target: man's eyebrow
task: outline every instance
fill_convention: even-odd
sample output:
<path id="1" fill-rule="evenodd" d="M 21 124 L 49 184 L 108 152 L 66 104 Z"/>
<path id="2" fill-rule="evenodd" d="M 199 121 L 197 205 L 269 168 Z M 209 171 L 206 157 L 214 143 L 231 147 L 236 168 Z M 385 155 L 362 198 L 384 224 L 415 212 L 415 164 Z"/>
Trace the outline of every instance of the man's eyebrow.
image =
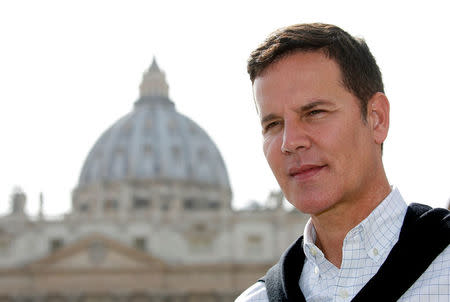
<path id="1" fill-rule="evenodd" d="M 302 106 L 297 109 L 296 112 L 299 112 L 297 113 L 308 111 L 312 109 L 317 106 L 324 105 L 329 105 L 327 106 L 333 105 L 333 103 L 329 101 L 323 100 L 317 100 Z M 265 116 L 261 119 L 261 124 L 263 124 L 271 120 L 278 118 L 278 115 L 272 113 Z"/>
<path id="2" fill-rule="evenodd" d="M 265 116 L 261 119 L 261 124 L 263 124 L 269 121 L 277 118 L 278 116 L 274 114 L 269 114 Z"/>
<path id="3" fill-rule="evenodd" d="M 330 105 L 334 104 L 330 102 L 325 100 L 317 100 L 302 106 L 296 111 L 299 112 L 303 112 L 308 111 L 312 109 L 317 106 L 324 105 Z"/>

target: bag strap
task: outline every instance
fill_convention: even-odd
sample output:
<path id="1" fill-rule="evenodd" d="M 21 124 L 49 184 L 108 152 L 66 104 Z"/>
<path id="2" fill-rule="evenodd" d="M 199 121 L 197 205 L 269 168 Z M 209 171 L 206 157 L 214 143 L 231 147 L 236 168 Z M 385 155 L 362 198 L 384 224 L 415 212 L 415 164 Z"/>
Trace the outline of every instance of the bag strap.
<path id="1" fill-rule="evenodd" d="M 286 302 L 290 301 L 301 302 L 306 302 L 305 298 L 298 284 L 303 267 L 305 258 L 303 250 L 303 235 L 298 240 L 291 245 L 282 255 L 278 263 L 268 270 L 267 274 L 262 278 L 257 281 L 265 282 L 265 284 L 269 300 L 269 302 Z"/>
<path id="2" fill-rule="evenodd" d="M 397 301 L 423 273 L 433 261 L 450 243 L 450 215 L 447 209 L 432 209 L 428 206 L 419 204 L 411 204 L 407 210 L 398 241 L 394 246 L 387 258 L 378 271 L 352 300 L 356 302 L 369 301 Z M 306 301 L 298 285 L 305 258 L 302 245 L 303 241 L 303 235 L 285 251 L 279 262 L 270 269 L 264 277 L 257 281 L 265 282 L 269 302 L 282 302 L 297 301 L 302 302 Z"/>
<path id="3" fill-rule="evenodd" d="M 394 245 L 388 257 L 378 271 L 352 300 L 356 302 L 369 301 L 397 301 L 414 283 L 418 279 L 434 260 L 450 243 L 450 215 L 448 210 L 444 209 L 432 209 L 426 205 L 416 204 L 411 204 L 408 208 L 400 234 L 398 242 Z"/>

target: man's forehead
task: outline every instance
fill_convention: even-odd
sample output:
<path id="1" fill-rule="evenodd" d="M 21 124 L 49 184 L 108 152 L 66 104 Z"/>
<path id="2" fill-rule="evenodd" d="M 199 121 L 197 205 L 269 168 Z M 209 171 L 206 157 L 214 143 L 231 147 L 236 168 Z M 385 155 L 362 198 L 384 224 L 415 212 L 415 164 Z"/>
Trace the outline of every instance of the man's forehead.
<path id="1" fill-rule="evenodd" d="M 271 90 L 274 92 L 283 89 L 288 89 L 292 90 L 297 89 L 298 84 L 307 84 L 309 89 L 309 85 L 314 82 L 320 82 L 322 78 L 328 78 L 333 81 L 335 80 L 331 74 L 336 73 L 337 66 L 334 62 L 319 55 L 305 57 L 292 55 L 272 64 L 254 80 L 252 87 L 255 98 L 260 96 L 261 93 L 267 94 Z"/>
<path id="2" fill-rule="evenodd" d="M 318 98 L 334 89 L 339 89 L 344 88 L 346 91 L 351 93 L 343 83 L 341 70 L 336 61 L 329 58 L 321 51 L 315 51 L 313 52 L 296 52 L 284 57 L 266 68 L 261 74 L 254 79 L 252 86 L 253 98 L 257 106 L 267 99 L 275 99 L 279 98 L 281 93 L 285 96 L 291 96 L 299 93 L 308 95 L 309 98 Z"/>
<path id="3" fill-rule="evenodd" d="M 255 78 L 253 82 L 259 77 L 261 77 L 271 70 L 276 69 L 280 62 L 282 62 L 294 56 L 299 55 L 317 55 L 326 59 L 334 62 L 337 63 L 334 59 L 329 56 L 324 50 L 320 49 L 311 50 L 297 49 L 293 49 L 277 56 L 268 64 L 263 68 Z"/>
<path id="4" fill-rule="evenodd" d="M 253 94 L 255 91 L 255 83 L 278 71 L 287 65 L 284 62 L 289 61 L 289 65 L 297 65 L 297 69 L 298 73 L 305 72 L 309 69 L 311 71 L 315 71 L 316 68 L 310 66 L 319 63 L 323 66 L 328 66 L 329 69 L 333 69 L 333 71 L 337 72 L 338 84 L 347 90 L 347 88 L 343 80 L 343 74 L 341 66 L 335 59 L 331 57 L 323 50 L 319 49 L 320 50 L 293 50 L 283 54 L 276 58 L 256 76 L 252 83 Z M 300 58 L 300 60 L 294 59 L 296 58 Z"/>

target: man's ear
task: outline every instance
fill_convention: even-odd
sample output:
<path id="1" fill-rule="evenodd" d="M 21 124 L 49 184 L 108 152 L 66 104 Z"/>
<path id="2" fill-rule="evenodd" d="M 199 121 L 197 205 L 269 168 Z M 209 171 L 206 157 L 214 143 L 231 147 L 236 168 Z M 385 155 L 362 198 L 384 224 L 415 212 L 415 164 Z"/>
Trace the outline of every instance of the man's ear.
<path id="1" fill-rule="evenodd" d="M 372 130 L 375 143 L 381 145 L 385 140 L 387 136 L 389 127 L 389 120 L 390 106 L 389 101 L 384 93 L 378 92 L 371 97 L 368 103 L 368 108 L 367 106 L 368 114 L 368 122 Z"/>

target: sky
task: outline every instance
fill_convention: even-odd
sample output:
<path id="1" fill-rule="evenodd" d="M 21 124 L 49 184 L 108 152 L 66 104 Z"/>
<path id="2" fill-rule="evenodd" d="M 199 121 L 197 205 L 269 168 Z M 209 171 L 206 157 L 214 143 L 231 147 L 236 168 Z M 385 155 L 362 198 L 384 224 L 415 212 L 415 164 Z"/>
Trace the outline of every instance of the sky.
<path id="1" fill-rule="evenodd" d="M 391 103 L 391 124 L 388 138 L 384 145 L 384 162 L 390 183 L 398 188 L 408 203 L 419 202 L 446 208 L 450 195 L 450 123 L 449 64 L 448 13 L 444 1 L 219 1 L 63 1 L 0 1 L 0 137 L 2 142 L 0 157 L 0 213 L 5 213 L 9 208 L 11 191 L 19 185 L 28 196 L 27 212 L 37 214 L 39 193 L 43 191 L 45 215 L 58 215 L 70 209 L 72 191 L 76 186 L 83 163 L 90 149 L 102 133 L 119 118 L 132 110 L 142 76 L 155 55 L 159 66 L 166 74 L 170 96 L 179 112 L 196 121 L 213 139 L 225 160 L 233 192 L 233 205 L 240 208 L 251 200 L 264 201 L 270 192 L 279 188 L 263 156 L 260 125 L 253 102 L 251 85 L 246 72 L 246 61 L 251 51 L 275 29 L 295 23 L 320 22 L 336 24 L 352 34 L 365 39 L 382 70 L 386 93 Z"/>

